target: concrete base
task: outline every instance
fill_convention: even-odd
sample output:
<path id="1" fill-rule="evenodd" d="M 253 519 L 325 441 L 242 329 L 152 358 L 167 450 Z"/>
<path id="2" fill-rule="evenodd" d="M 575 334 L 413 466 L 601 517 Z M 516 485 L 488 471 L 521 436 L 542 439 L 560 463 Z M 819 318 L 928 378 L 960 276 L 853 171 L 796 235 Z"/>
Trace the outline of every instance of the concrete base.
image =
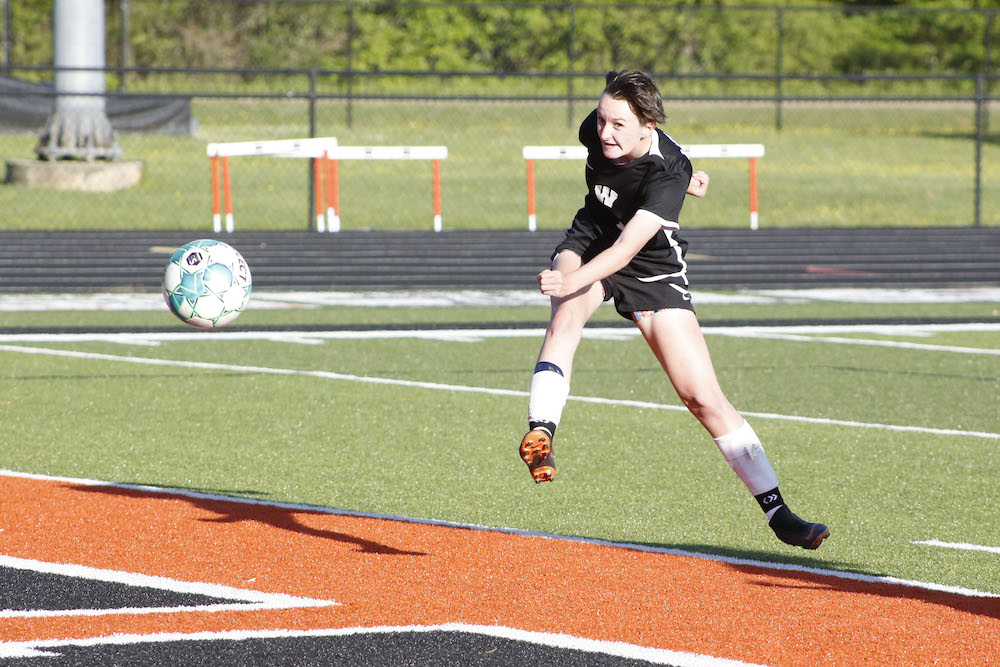
<path id="1" fill-rule="evenodd" d="M 142 162 L 73 161 L 15 160 L 7 162 L 7 182 L 16 186 L 32 188 L 46 188 L 95 192 L 108 192 L 136 186 L 140 181 L 142 173 Z"/>

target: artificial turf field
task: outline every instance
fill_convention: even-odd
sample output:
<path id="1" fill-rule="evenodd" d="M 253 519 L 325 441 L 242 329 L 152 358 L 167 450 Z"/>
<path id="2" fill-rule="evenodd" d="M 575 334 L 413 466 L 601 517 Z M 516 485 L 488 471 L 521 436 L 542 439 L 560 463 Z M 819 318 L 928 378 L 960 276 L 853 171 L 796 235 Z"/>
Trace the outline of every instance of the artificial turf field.
<path id="1" fill-rule="evenodd" d="M 829 525 L 833 536 L 815 553 L 790 548 L 774 540 L 755 504 L 695 421 L 684 411 L 642 340 L 612 317 L 599 316 L 578 353 L 573 390 L 557 439 L 558 479 L 536 487 L 515 452 L 524 428 L 527 388 L 545 312 L 531 306 L 479 308 L 468 321 L 441 326 L 443 309 L 327 307 L 261 294 L 233 330 L 199 335 L 140 299 L 113 312 L 59 310 L 60 332 L 49 333 L 55 312 L 4 307 L 2 404 L 4 408 L 0 566 L 6 602 L 0 612 L 0 656 L 33 664 L 710 664 L 990 664 L 1000 626 L 1000 531 L 996 519 L 1000 325 L 993 291 L 965 301 L 944 290 L 922 304 L 853 305 L 854 312 L 962 314 L 960 323 L 820 327 L 824 313 L 845 307 L 792 298 L 753 301 L 754 292 L 701 311 L 721 384 L 762 437 L 793 510 Z M 721 325 L 750 305 L 761 322 L 756 326 Z M 768 314 L 801 320 L 796 327 L 767 327 Z M 411 322 L 410 328 L 370 326 L 387 318 Z M 291 313 L 299 328 L 275 327 Z M 541 323 L 512 329 L 504 320 Z"/>

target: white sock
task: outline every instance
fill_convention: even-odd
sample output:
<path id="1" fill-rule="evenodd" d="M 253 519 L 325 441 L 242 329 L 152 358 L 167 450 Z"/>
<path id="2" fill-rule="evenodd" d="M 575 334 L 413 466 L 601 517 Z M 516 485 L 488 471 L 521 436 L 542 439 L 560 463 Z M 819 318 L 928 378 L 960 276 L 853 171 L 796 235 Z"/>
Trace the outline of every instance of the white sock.
<path id="1" fill-rule="evenodd" d="M 569 384 L 559 368 L 553 364 L 542 362 L 536 368 L 531 380 L 529 399 L 528 422 L 549 422 L 555 425 L 559 423 L 563 409 L 567 401 L 570 389 Z"/>
<path id="2" fill-rule="evenodd" d="M 714 439 L 725 459 L 754 496 L 776 489 L 778 485 L 778 479 L 766 455 L 758 437 L 748 422 L 744 421 L 742 425 L 733 432 Z M 778 507 L 770 509 L 769 518 Z"/>

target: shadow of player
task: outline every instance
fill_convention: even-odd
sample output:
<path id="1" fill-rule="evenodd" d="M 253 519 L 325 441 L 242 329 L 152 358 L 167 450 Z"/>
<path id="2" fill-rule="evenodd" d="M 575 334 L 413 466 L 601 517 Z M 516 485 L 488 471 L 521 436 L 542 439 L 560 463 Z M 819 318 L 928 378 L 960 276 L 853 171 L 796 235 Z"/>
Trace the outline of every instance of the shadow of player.
<path id="1" fill-rule="evenodd" d="M 199 520 L 204 522 L 228 524 L 243 522 L 255 522 L 271 526 L 278 529 L 321 539 L 331 540 L 356 546 L 358 553 L 405 556 L 424 556 L 423 552 L 399 549 L 354 535 L 307 525 L 298 518 L 303 515 L 330 516 L 332 513 L 303 507 L 285 507 L 256 500 L 208 497 L 201 492 L 170 488 L 158 490 L 118 486 L 84 485 L 68 484 L 68 488 L 87 493 L 98 493 L 122 497 L 161 500 L 181 500 L 214 516 Z"/>

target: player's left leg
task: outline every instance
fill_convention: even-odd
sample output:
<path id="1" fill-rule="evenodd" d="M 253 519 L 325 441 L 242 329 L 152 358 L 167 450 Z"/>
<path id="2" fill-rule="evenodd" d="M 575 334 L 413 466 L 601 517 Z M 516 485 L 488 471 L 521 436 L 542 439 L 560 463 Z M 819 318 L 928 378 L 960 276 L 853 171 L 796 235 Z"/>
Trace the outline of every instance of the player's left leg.
<path id="1" fill-rule="evenodd" d="M 724 457 L 760 505 L 777 537 L 788 544 L 814 550 L 830 534 L 826 526 L 802 521 L 785 506 L 778 487 L 778 479 L 754 430 L 726 398 L 717 379 L 707 346 L 694 312 L 683 308 L 663 309 L 637 318 L 636 323 L 684 403 L 710 434 Z"/>

